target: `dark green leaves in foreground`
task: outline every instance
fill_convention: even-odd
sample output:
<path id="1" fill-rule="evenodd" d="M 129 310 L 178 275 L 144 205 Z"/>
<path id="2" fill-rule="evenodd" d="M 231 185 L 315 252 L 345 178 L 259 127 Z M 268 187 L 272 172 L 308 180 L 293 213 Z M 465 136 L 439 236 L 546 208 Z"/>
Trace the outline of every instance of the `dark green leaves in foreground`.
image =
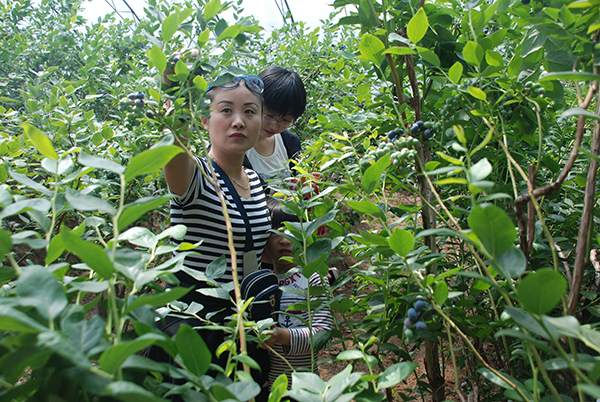
<path id="1" fill-rule="evenodd" d="M 513 246 L 517 233 L 514 225 L 506 213 L 502 210 L 490 204 L 483 204 L 473 208 L 469 216 L 468 221 L 469 225 L 487 251 L 493 256 L 498 256 L 503 253 Z"/>
<path id="2" fill-rule="evenodd" d="M 567 281 L 561 274 L 551 269 L 541 269 L 534 273 L 527 276 L 521 280 L 517 288 L 519 300 L 525 309 L 530 312 L 539 315 L 548 313 L 551 310 L 559 303 L 567 288 Z"/>

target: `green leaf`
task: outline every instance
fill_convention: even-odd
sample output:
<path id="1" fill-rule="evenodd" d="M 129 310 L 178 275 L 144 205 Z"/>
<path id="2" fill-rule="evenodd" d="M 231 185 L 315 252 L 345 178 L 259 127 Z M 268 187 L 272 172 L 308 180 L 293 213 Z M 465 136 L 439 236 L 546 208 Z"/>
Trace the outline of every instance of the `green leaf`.
<path id="1" fill-rule="evenodd" d="M 539 78 L 538 82 L 541 82 L 555 80 L 560 80 L 583 81 L 591 81 L 600 80 L 600 75 L 592 73 L 587 72 L 567 71 L 560 72 L 555 72 L 547 73 L 543 75 Z"/>
<path id="2" fill-rule="evenodd" d="M 139 199 L 132 203 L 126 205 L 118 221 L 119 230 L 123 230 L 123 229 L 136 221 L 146 213 L 164 204 L 174 196 L 172 194 L 159 197 L 146 197 Z"/>
<path id="3" fill-rule="evenodd" d="M 526 269 L 527 261 L 525 256 L 521 250 L 514 246 L 513 246 L 500 255 L 496 256 L 496 261 L 501 274 L 506 278 L 518 278 L 523 275 Z"/>
<path id="4" fill-rule="evenodd" d="M 27 137 L 32 143 L 39 153 L 46 157 L 51 159 L 58 160 L 58 156 L 56 152 L 53 147 L 51 140 L 43 133 L 38 129 L 32 126 L 27 124 L 23 124 L 22 126 Z"/>
<path id="5" fill-rule="evenodd" d="M 25 185 L 30 188 L 39 192 L 44 195 L 49 197 L 53 197 L 53 192 L 51 191 L 42 184 L 34 181 L 29 178 L 25 175 L 14 172 L 10 167 L 8 171 L 10 176 L 20 183 Z"/>
<path id="6" fill-rule="evenodd" d="M 212 0 L 206 4 L 204 8 L 204 12 L 203 16 L 206 21 L 210 20 L 215 17 L 221 8 L 221 1 L 219 0 Z"/>
<path id="7" fill-rule="evenodd" d="M 440 68 L 441 64 L 441 62 L 437 54 L 431 50 L 427 48 L 418 47 L 418 52 L 419 54 L 423 59 L 425 61 L 436 67 Z"/>
<path id="8" fill-rule="evenodd" d="M 102 169 L 110 171 L 114 173 L 121 174 L 125 172 L 125 168 L 119 164 L 114 161 L 89 155 L 83 152 L 80 152 L 78 161 L 82 165 L 95 168 Z"/>
<path id="9" fill-rule="evenodd" d="M 404 380 L 416 370 L 417 364 L 410 362 L 401 362 L 393 365 L 387 368 L 384 372 L 379 375 L 379 378 L 377 383 L 377 387 L 379 390 L 392 387 L 396 385 L 400 382 Z"/>
<path id="10" fill-rule="evenodd" d="M 359 48 L 361 55 L 363 59 L 372 63 L 378 66 L 382 63 L 384 58 L 383 53 L 385 47 L 383 43 L 380 39 L 373 35 L 369 34 L 365 34 L 361 39 L 359 44 Z"/>
<path id="11" fill-rule="evenodd" d="M 206 373 L 211 363 L 211 353 L 202 338 L 193 328 L 188 325 L 182 325 L 177 332 L 175 338 L 175 342 L 179 355 L 187 370 L 196 376 L 199 377 Z"/>
<path id="12" fill-rule="evenodd" d="M 152 173 L 164 167 L 174 156 L 184 152 L 182 148 L 177 146 L 171 145 L 173 146 L 162 146 L 149 149 L 134 157 L 129 163 L 125 172 L 125 181 L 129 182 L 137 176 Z"/>
<path id="13" fill-rule="evenodd" d="M 574 390 L 580 390 L 584 393 L 597 400 L 600 399 L 600 386 L 596 385 L 588 384 L 580 384 L 576 386 L 575 385 Z"/>
<path id="14" fill-rule="evenodd" d="M 79 350 L 85 353 L 98 344 L 104 333 L 105 321 L 98 315 L 94 315 L 89 321 L 85 317 L 86 313 L 82 310 L 69 315 L 61 321 L 61 327 L 64 333 L 75 347 Z"/>
<path id="15" fill-rule="evenodd" d="M 482 204 L 473 208 L 469 215 L 468 222 L 471 228 L 488 252 L 493 256 L 497 256 L 503 253 L 513 246 L 517 232 L 512 222 L 506 213 L 502 210 L 490 204 Z"/>
<path id="16" fill-rule="evenodd" d="M 353 360 L 364 359 L 365 355 L 363 351 L 357 350 L 346 350 L 339 353 L 336 358 L 341 361 L 348 360 Z"/>
<path id="17" fill-rule="evenodd" d="M 404 46 L 394 46 L 396 47 L 391 47 L 382 52 L 385 54 L 406 55 L 412 54 L 416 54 L 418 52 L 417 51 L 411 48 Z"/>
<path id="18" fill-rule="evenodd" d="M 480 45 L 473 41 L 469 41 L 463 48 L 463 57 L 467 63 L 477 66 L 479 66 L 483 60 L 484 56 L 484 50 Z"/>
<path id="19" fill-rule="evenodd" d="M 134 383 L 125 381 L 115 381 L 110 383 L 106 387 L 106 389 L 110 395 L 124 402 L 166 402 L 166 400 L 159 397 L 142 387 Z"/>
<path id="20" fill-rule="evenodd" d="M 556 306 L 564 295 L 568 285 L 566 279 L 559 273 L 551 269 L 541 269 L 534 273 L 527 276 L 519 282 L 517 288 L 519 301 L 527 311 L 539 315 L 547 313 Z"/>
<path id="21" fill-rule="evenodd" d="M 0 330 L 23 333 L 37 333 L 46 331 L 49 329 L 44 326 L 26 314 L 7 305 L 0 305 Z"/>
<path id="22" fill-rule="evenodd" d="M 563 118 L 573 116 L 578 116 L 582 115 L 596 120 L 600 120 L 600 115 L 597 114 L 580 108 L 571 108 L 561 113 L 561 118 Z"/>
<path id="23" fill-rule="evenodd" d="M 104 351 L 101 355 L 98 362 L 100 368 L 104 371 L 110 374 L 115 374 L 125 360 L 131 355 L 163 339 L 162 335 L 151 333 L 147 333 L 131 341 L 122 342 L 116 345 L 114 345 Z"/>
<path id="24" fill-rule="evenodd" d="M 180 22 L 178 13 L 174 12 L 163 20 L 161 29 L 161 33 L 162 41 L 165 43 L 169 42 L 177 30 Z"/>
<path id="25" fill-rule="evenodd" d="M 381 175 L 390 164 L 390 154 L 386 153 L 385 155 L 372 165 L 366 170 L 363 176 L 362 184 L 365 191 L 367 195 L 371 195 L 377 185 L 381 185 L 382 181 Z"/>
<path id="26" fill-rule="evenodd" d="M 536 320 L 533 316 L 525 311 L 511 306 L 505 306 L 506 311 L 511 317 L 520 327 L 524 328 L 533 333 L 547 340 L 550 340 L 548 333 Z"/>
<path id="27" fill-rule="evenodd" d="M 0 212 L 0 219 L 5 219 L 6 217 L 31 211 L 37 211 L 45 215 L 49 210 L 51 206 L 50 200 L 42 199 L 26 199 L 22 201 L 19 201 L 9 205 Z"/>
<path id="28" fill-rule="evenodd" d="M 413 235 L 409 231 L 402 229 L 396 229 L 389 238 L 389 244 L 392 249 L 400 256 L 405 257 L 413 248 L 415 243 Z"/>
<path id="29" fill-rule="evenodd" d="M 475 87 L 469 86 L 468 88 L 468 92 L 474 97 L 477 99 L 479 99 L 485 101 L 487 97 L 486 98 L 486 93 L 480 89 Z"/>
<path id="30" fill-rule="evenodd" d="M 332 246 L 331 239 L 327 238 L 320 238 L 313 243 L 309 245 L 306 251 L 306 262 L 310 263 L 317 260 L 321 258 L 321 256 L 325 255 L 329 256 L 332 250 Z"/>
<path id="31" fill-rule="evenodd" d="M 459 84 L 460 81 L 463 73 L 463 65 L 459 62 L 455 62 L 453 66 L 449 69 L 448 74 L 449 77 L 451 81 L 455 84 Z"/>
<path id="32" fill-rule="evenodd" d="M 65 250 L 64 242 L 63 242 L 61 234 L 59 233 L 52 239 L 49 245 L 47 250 L 47 254 L 45 260 L 45 264 L 48 265 L 50 264 L 60 257 Z"/>
<path id="33" fill-rule="evenodd" d="M 281 374 L 276 379 L 271 387 L 271 391 L 269 397 L 268 402 L 280 402 L 283 396 L 287 389 L 288 385 L 288 379 L 285 374 Z"/>
<path id="34" fill-rule="evenodd" d="M 4 260 L 5 255 L 11 251 L 13 246 L 13 245 L 10 232 L 2 230 L 0 230 L 0 262 Z"/>
<path id="35" fill-rule="evenodd" d="M 485 58 L 487 63 L 491 66 L 497 67 L 502 66 L 504 65 L 504 61 L 501 54 L 495 51 L 491 50 L 487 50 L 485 54 Z"/>
<path id="36" fill-rule="evenodd" d="M 221 255 L 221 256 L 209 263 L 207 267 L 205 272 L 207 277 L 216 280 L 222 277 L 225 273 L 227 269 L 227 263 L 225 255 Z"/>
<path id="37" fill-rule="evenodd" d="M 167 304 L 173 301 L 181 299 L 185 295 L 191 290 L 191 288 L 178 287 L 170 289 L 170 291 L 157 294 L 146 294 L 138 298 L 132 302 L 128 305 L 124 312 L 126 314 L 132 311 L 141 306 L 148 305 L 155 307 L 165 306 Z"/>
<path id="38" fill-rule="evenodd" d="M 413 44 L 417 44 L 426 34 L 428 29 L 428 19 L 423 7 L 421 7 L 413 17 L 412 17 L 407 26 L 407 35 Z"/>
<path id="39" fill-rule="evenodd" d="M 475 182 L 480 181 L 488 177 L 492 172 L 493 168 L 491 164 L 487 158 L 483 158 L 469 169 L 467 177 L 469 178 L 469 182 Z"/>
<path id="40" fill-rule="evenodd" d="M 106 254 L 101 246 L 84 240 L 79 237 L 75 234 L 67 227 L 62 227 L 61 234 L 66 249 L 74 253 L 93 270 L 97 272 L 103 279 L 109 279 L 112 275 L 114 271 L 114 266 Z"/>
<path id="41" fill-rule="evenodd" d="M 221 33 L 217 39 L 217 43 L 227 39 L 232 39 L 239 35 L 242 30 L 243 26 L 242 24 L 235 24 L 237 25 L 229 26 Z"/>
<path id="42" fill-rule="evenodd" d="M 150 59 L 159 72 L 161 73 L 165 71 L 167 66 L 167 60 L 165 55 L 163 51 L 155 44 L 150 51 L 148 55 Z"/>
<path id="43" fill-rule="evenodd" d="M 537 51 L 545 46 L 547 38 L 547 36 L 539 31 L 537 28 L 531 28 L 522 42 L 521 57 L 525 58 L 529 55 Z"/>
<path id="44" fill-rule="evenodd" d="M 89 194 L 85 194 L 79 191 L 75 190 L 71 188 L 67 188 L 65 196 L 70 205 L 79 210 L 84 211 L 98 211 L 105 212 L 113 216 L 116 212 L 112 205 L 107 201 Z"/>
<path id="45" fill-rule="evenodd" d="M 56 277 L 48 270 L 44 268 L 38 268 L 30 267 L 25 269 L 17 282 L 17 295 L 22 305 L 35 307 L 42 317 L 48 320 L 53 320 L 65 309 L 68 304 L 66 293 Z"/>
<path id="46" fill-rule="evenodd" d="M 51 350 L 75 366 L 87 369 L 93 366 L 83 353 L 74 347 L 65 335 L 61 333 L 53 331 L 39 333 L 37 338 L 38 342 L 38 347 L 42 348 L 46 348 Z"/>
<path id="47" fill-rule="evenodd" d="M 437 304 L 441 306 L 447 299 L 449 294 L 449 291 L 448 286 L 445 281 L 440 281 L 435 283 L 434 288 L 434 293 L 433 297 L 436 303 Z"/>
<path id="48" fill-rule="evenodd" d="M 378 206 L 372 202 L 368 200 L 357 201 L 349 200 L 345 203 L 352 209 L 360 213 L 375 216 L 381 219 L 385 219 L 385 216 Z"/>

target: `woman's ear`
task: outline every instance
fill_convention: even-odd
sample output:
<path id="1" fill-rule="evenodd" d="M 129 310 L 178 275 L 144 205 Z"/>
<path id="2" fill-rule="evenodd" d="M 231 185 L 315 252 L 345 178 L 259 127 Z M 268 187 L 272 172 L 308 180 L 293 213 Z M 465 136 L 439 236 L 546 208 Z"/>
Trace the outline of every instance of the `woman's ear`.
<path id="1" fill-rule="evenodd" d="M 202 116 L 201 117 L 201 121 L 203 126 L 205 130 L 209 131 L 208 119 L 206 117 Z"/>

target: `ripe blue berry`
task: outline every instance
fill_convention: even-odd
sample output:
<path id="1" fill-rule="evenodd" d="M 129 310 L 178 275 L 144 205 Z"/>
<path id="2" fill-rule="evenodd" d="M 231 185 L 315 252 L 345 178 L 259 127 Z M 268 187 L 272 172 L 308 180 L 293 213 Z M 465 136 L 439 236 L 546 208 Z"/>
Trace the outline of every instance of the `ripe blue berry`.
<path id="1" fill-rule="evenodd" d="M 136 106 L 141 108 L 144 107 L 144 101 L 141 99 L 137 99 L 135 102 Z"/>
<path id="2" fill-rule="evenodd" d="M 406 318 L 404 321 L 404 328 L 409 328 L 411 327 L 413 323 L 410 318 Z"/>
<path id="3" fill-rule="evenodd" d="M 387 136 L 388 141 L 393 142 L 398 136 L 396 130 L 392 130 L 388 132 L 386 136 Z"/>
<path id="4" fill-rule="evenodd" d="M 426 129 L 423 134 L 423 139 L 427 140 L 431 138 L 433 135 L 432 131 L 430 129 Z"/>
<path id="5" fill-rule="evenodd" d="M 527 5 L 530 3 L 530 0 L 521 0 L 522 4 Z"/>
<path id="6" fill-rule="evenodd" d="M 411 133 L 413 134 L 417 134 L 420 130 L 419 126 L 417 124 L 413 124 L 411 127 Z"/>
<path id="7" fill-rule="evenodd" d="M 139 99 L 144 99 L 145 95 L 144 93 L 140 92 L 139 91 L 136 95 L 136 98 Z"/>
<path id="8" fill-rule="evenodd" d="M 128 98 L 131 100 L 136 100 L 137 98 L 137 93 L 131 93 L 127 95 L 127 99 Z"/>
<path id="9" fill-rule="evenodd" d="M 151 119 L 154 118 L 154 114 L 152 110 L 147 110 L 146 113 L 146 117 Z"/>
<path id="10" fill-rule="evenodd" d="M 427 326 L 423 321 L 419 321 L 415 323 L 415 328 L 420 331 L 425 331 L 427 330 Z"/>
<path id="11" fill-rule="evenodd" d="M 410 308 L 408 311 L 407 316 L 408 314 L 408 318 L 414 322 L 418 321 L 419 317 L 419 315 L 415 309 L 414 308 Z"/>
<path id="12" fill-rule="evenodd" d="M 414 307 L 417 312 L 420 313 L 426 308 L 426 304 L 423 300 L 419 300 L 415 303 Z"/>
<path id="13" fill-rule="evenodd" d="M 419 129 L 422 130 L 425 128 L 424 122 L 420 120 L 415 123 L 417 126 L 418 124 Z"/>

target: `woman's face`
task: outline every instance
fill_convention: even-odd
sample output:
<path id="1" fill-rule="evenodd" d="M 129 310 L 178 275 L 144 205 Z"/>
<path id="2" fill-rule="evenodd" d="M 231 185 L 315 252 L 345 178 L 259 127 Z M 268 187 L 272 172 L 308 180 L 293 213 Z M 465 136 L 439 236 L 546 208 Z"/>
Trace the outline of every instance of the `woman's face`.
<path id="1" fill-rule="evenodd" d="M 211 148 L 218 152 L 226 153 L 243 154 L 255 145 L 261 132 L 262 110 L 262 101 L 260 97 L 249 89 L 243 83 L 233 88 L 214 88 L 213 100 L 210 107 L 211 111 L 210 119 L 202 118 L 203 127 L 209 132 L 211 143 Z"/>

